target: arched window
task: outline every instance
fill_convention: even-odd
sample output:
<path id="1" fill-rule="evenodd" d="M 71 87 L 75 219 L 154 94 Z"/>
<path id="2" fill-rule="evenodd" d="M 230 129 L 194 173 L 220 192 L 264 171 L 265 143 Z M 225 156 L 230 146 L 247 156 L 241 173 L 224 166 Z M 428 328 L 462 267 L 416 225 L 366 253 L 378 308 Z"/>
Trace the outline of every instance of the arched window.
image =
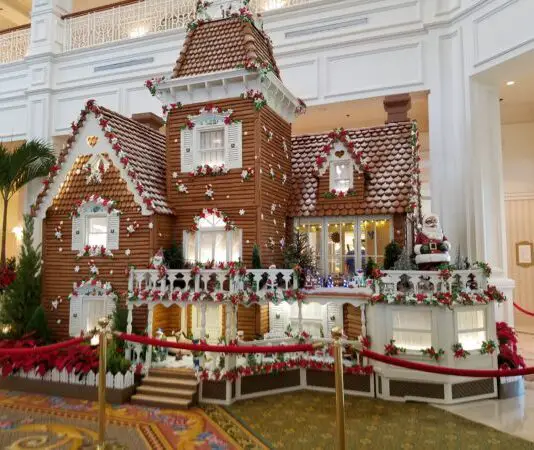
<path id="1" fill-rule="evenodd" d="M 193 233 L 186 231 L 184 233 L 184 247 L 186 260 L 190 262 L 200 262 L 204 263 L 210 261 L 220 262 L 237 261 L 242 258 L 241 250 L 242 244 L 242 229 L 226 230 L 226 223 L 221 216 L 211 214 L 201 218 L 198 222 L 198 231 Z"/>

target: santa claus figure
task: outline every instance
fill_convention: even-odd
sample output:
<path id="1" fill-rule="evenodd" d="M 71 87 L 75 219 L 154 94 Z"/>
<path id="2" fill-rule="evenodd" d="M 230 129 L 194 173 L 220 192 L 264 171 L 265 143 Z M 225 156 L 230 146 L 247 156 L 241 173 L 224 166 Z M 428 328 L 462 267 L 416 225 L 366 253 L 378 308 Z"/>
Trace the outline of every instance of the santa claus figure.
<path id="1" fill-rule="evenodd" d="M 450 244 L 444 235 L 440 225 L 438 216 L 434 214 L 430 214 L 424 217 L 422 230 L 417 234 L 415 244 L 414 251 L 416 255 L 415 260 L 421 270 L 431 270 L 437 268 L 439 265 L 450 262 L 450 257 L 449 252 L 450 248 Z"/>
<path id="2" fill-rule="evenodd" d="M 163 249 L 160 248 L 154 256 L 151 261 L 149 268 L 153 269 L 157 269 L 164 264 L 164 254 Z"/>

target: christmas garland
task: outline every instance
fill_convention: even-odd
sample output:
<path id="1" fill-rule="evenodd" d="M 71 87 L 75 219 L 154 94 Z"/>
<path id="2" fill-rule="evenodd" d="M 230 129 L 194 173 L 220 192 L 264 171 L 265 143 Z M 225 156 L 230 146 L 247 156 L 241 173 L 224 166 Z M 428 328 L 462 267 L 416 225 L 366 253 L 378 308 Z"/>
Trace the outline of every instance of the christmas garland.
<path id="1" fill-rule="evenodd" d="M 81 209 L 88 203 L 95 203 L 100 206 L 104 208 L 108 214 L 119 214 L 122 212 L 116 208 L 117 202 L 113 200 L 108 199 L 95 194 L 87 196 L 81 200 L 76 201 L 72 209 L 70 214 L 70 218 L 79 217 L 81 213 Z"/>
<path id="2" fill-rule="evenodd" d="M 259 57 L 253 58 L 255 59 L 249 58 L 245 59 L 243 63 L 238 64 L 236 68 L 240 69 L 244 69 L 250 72 L 257 72 L 260 76 L 260 80 L 263 81 L 269 72 L 275 72 L 274 67 L 270 63 L 265 61 Z"/>
<path id="3" fill-rule="evenodd" d="M 420 159 L 421 161 L 420 153 L 419 132 L 416 121 L 412 121 L 411 136 L 412 156 L 410 172 L 411 174 L 411 193 L 409 203 L 406 208 L 406 212 L 414 216 L 417 224 L 422 224 L 422 207 L 421 194 Z"/>
<path id="4" fill-rule="evenodd" d="M 243 99 L 249 99 L 253 101 L 256 110 L 258 111 L 262 109 L 263 107 L 267 105 L 267 102 L 262 92 L 257 90 L 251 89 L 241 93 L 240 97 Z"/>
<path id="5" fill-rule="evenodd" d="M 72 122 L 71 126 L 72 132 L 71 136 L 67 139 L 67 145 L 60 155 L 56 163 L 51 169 L 47 177 L 43 182 L 44 187 L 37 198 L 39 199 L 45 193 L 66 160 L 66 157 L 70 151 L 77 135 L 87 119 L 88 113 L 93 113 L 106 137 L 111 145 L 122 167 L 130 178 L 147 209 L 154 210 L 154 202 L 142 184 L 138 179 L 136 172 L 130 164 L 128 155 L 123 150 L 121 145 L 108 120 L 104 118 L 101 110 L 93 98 L 86 102 L 85 108 L 81 110 L 80 115 L 77 122 Z M 39 207 L 37 203 L 31 206 L 30 214 L 35 216 Z"/>
<path id="6" fill-rule="evenodd" d="M 162 110 L 163 120 L 166 122 L 168 115 L 172 111 L 177 109 L 181 109 L 183 107 L 181 103 L 177 102 L 178 103 L 171 103 L 168 105 L 162 105 Z"/>
<path id="7" fill-rule="evenodd" d="M 290 359 L 286 361 L 276 361 L 271 363 L 252 365 L 254 366 L 241 366 L 234 369 L 227 370 L 218 368 L 212 371 L 204 369 L 196 373 L 199 380 L 218 381 L 235 381 L 239 376 L 244 377 L 249 376 L 269 374 L 276 374 L 295 369 L 307 369 L 334 372 L 335 370 L 334 363 L 330 363 L 299 358 L 297 359 Z M 345 374 L 362 375 L 371 375 L 373 372 L 373 366 L 363 366 L 356 364 L 352 366 L 344 366 L 343 370 Z"/>
<path id="8" fill-rule="evenodd" d="M 223 220 L 225 227 L 225 231 L 232 231 L 236 229 L 236 226 L 234 222 L 232 222 L 226 214 L 216 208 L 204 208 L 199 216 L 195 216 L 193 220 L 194 220 L 194 225 L 190 229 L 191 234 L 198 231 L 199 227 L 198 227 L 200 220 L 205 218 L 210 215 L 213 215 L 218 218 Z"/>
<path id="9" fill-rule="evenodd" d="M 76 256 L 77 259 L 84 257 L 108 257 L 113 258 L 113 253 L 108 249 L 104 246 L 100 246 L 96 245 L 95 246 L 85 245 L 83 248 Z"/>
<path id="10" fill-rule="evenodd" d="M 248 181 L 251 179 L 254 173 L 254 169 L 250 168 L 243 169 L 241 173 L 241 182 Z"/>
<path id="11" fill-rule="evenodd" d="M 368 171 L 368 166 L 363 156 L 363 152 L 360 150 L 356 150 L 356 145 L 349 137 L 348 132 L 342 128 L 337 128 L 330 132 L 328 136 L 329 141 L 324 145 L 319 154 L 315 159 L 314 166 L 314 170 L 320 176 L 324 175 L 328 167 L 327 163 L 331 154 L 334 150 L 336 142 L 340 142 L 345 147 L 352 159 L 359 173 L 364 173 Z"/>
<path id="12" fill-rule="evenodd" d="M 100 281 L 94 276 L 87 280 L 83 280 L 76 283 L 72 291 L 68 296 L 69 302 L 73 297 L 77 297 L 79 295 L 79 291 L 83 288 L 88 287 L 92 290 L 93 295 L 109 295 L 114 292 L 112 286 L 110 282 L 106 282 Z"/>
<path id="13" fill-rule="evenodd" d="M 328 199 L 341 198 L 346 197 L 353 196 L 357 195 L 354 189 L 351 188 L 346 191 L 344 191 L 333 189 L 329 191 L 322 194 L 323 198 Z"/>
<path id="14" fill-rule="evenodd" d="M 374 294 L 369 300 L 369 305 L 382 304 L 423 305 L 432 306 L 441 306 L 452 307 L 456 305 L 462 305 L 466 306 L 488 304 L 493 301 L 500 303 L 506 301 L 506 297 L 494 286 L 488 286 L 488 288 L 481 293 L 454 292 L 450 293 L 449 292 L 441 293 L 407 295 L 403 293 L 399 293 L 395 295 L 391 294 Z"/>
<path id="15" fill-rule="evenodd" d="M 445 352 L 442 348 L 441 350 L 441 348 L 437 350 L 436 351 L 432 345 L 431 347 L 420 350 L 420 351 L 423 355 L 427 356 L 432 359 L 434 359 L 437 363 L 444 356 Z"/>
<path id="16" fill-rule="evenodd" d="M 395 340 L 391 339 L 389 343 L 384 345 L 384 354 L 388 356 L 395 356 L 400 354 L 398 353 L 406 353 L 406 348 L 401 347 L 397 347 L 395 344 Z"/>
<path id="17" fill-rule="evenodd" d="M 152 96 L 156 95 L 159 84 L 165 80 L 164 76 L 160 77 L 157 77 L 146 80 L 144 86 L 148 89 Z"/>
<path id="18" fill-rule="evenodd" d="M 452 350 L 454 353 L 454 358 L 457 359 L 466 359 L 470 354 L 471 353 L 463 349 L 463 345 L 461 343 L 457 343 L 452 345 Z"/>
<path id="19" fill-rule="evenodd" d="M 200 165 L 193 169 L 193 171 L 189 172 L 189 177 L 204 176 L 215 176 L 224 175 L 228 173 L 230 169 L 226 168 L 224 164 L 218 165 L 210 165 L 206 164 L 204 165 Z"/>

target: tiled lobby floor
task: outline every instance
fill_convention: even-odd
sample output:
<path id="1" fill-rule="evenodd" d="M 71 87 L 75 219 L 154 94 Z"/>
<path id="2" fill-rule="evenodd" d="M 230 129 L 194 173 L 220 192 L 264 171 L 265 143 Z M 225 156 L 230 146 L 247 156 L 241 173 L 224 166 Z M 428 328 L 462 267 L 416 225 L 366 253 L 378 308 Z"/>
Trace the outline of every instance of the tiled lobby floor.
<path id="1" fill-rule="evenodd" d="M 438 407 L 466 418 L 492 427 L 499 430 L 530 441 L 534 443 L 534 376 L 529 376 L 532 381 L 525 382 L 525 396 L 504 400 L 488 400 L 450 406 L 438 406 Z M 519 340 L 520 353 L 524 358 L 527 366 L 534 366 L 534 334 L 519 333 Z"/>

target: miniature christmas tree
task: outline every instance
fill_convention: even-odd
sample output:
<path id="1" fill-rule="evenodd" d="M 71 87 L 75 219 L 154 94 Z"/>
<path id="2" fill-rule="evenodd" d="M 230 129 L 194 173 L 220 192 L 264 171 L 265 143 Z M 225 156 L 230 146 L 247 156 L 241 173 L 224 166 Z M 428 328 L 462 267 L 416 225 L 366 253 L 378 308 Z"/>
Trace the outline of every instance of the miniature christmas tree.
<path id="1" fill-rule="evenodd" d="M 252 268 L 255 269 L 260 269 L 262 268 L 261 261 L 260 249 L 258 245 L 254 244 L 253 248 L 252 257 Z"/>
<path id="2" fill-rule="evenodd" d="M 41 280 L 40 276 L 41 264 L 41 257 L 40 248 L 33 248 L 33 235 L 34 227 L 33 218 L 28 215 L 24 215 L 24 226 L 21 251 L 18 263 L 16 280 L 8 287 L 5 293 L 5 297 L 1 313 L 1 319 L 2 323 L 10 326 L 14 335 L 18 336 L 24 333 L 41 301 Z"/>
<path id="3" fill-rule="evenodd" d="M 389 270 L 393 269 L 393 268 L 403 251 L 403 249 L 396 241 L 391 241 L 385 248 L 384 265 L 384 269 Z"/>
<path id="4" fill-rule="evenodd" d="M 175 240 L 169 249 L 164 249 L 164 264 L 170 269 L 184 269 L 184 262 L 182 244 L 177 244 Z"/>
<path id="5" fill-rule="evenodd" d="M 395 263 L 393 267 L 394 270 L 404 271 L 415 270 L 417 269 L 417 267 L 413 261 L 406 247 L 404 247 L 399 257 Z"/>

